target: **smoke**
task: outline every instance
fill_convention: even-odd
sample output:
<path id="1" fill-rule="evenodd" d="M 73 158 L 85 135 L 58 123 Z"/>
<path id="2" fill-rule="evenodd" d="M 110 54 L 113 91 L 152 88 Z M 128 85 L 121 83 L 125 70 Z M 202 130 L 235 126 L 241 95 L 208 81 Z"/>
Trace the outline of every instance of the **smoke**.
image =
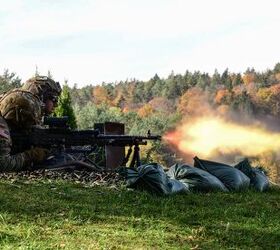
<path id="1" fill-rule="evenodd" d="M 206 117 L 198 118 L 185 122 L 178 127 L 175 132 L 168 133 L 163 137 L 175 145 L 179 151 L 186 153 L 191 152 L 202 155 L 204 157 L 209 157 L 221 154 L 223 155 L 232 154 L 235 152 L 242 152 L 243 155 L 248 156 L 255 156 L 268 151 L 280 151 L 280 133 L 271 132 L 260 126 L 254 124 L 250 125 L 242 125 L 227 121 L 223 118 L 212 116 Z"/>
<path id="2" fill-rule="evenodd" d="M 263 116 L 254 117 L 251 113 L 241 112 L 233 112 L 228 105 L 220 105 L 214 108 L 209 102 L 210 96 L 204 92 L 194 88 L 185 94 L 185 99 L 181 100 L 179 106 L 180 112 L 184 114 L 184 118 L 180 124 L 172 131 L 167 132 L 162 139 L 181 157 L 189 163 L 195 155 L 212 160 L 220 161 L 231 164 L 239 161 L 246 157 L 253 159 L 258 159 L 268 154 L 273 154 L 273 159 L 277 161 L 280 159 L 280 132 L 279 120 L 273 117 Z"/>

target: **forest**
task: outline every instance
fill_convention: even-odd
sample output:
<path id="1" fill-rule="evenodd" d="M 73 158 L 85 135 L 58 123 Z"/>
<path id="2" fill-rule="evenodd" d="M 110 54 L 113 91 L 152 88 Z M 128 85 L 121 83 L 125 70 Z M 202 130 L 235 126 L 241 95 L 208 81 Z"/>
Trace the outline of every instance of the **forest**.
<path id="1" fill-rule="evenodd" d="M 148 81 L 132 79 L 110 83 L 103 82 L 98 85 L 90 85 L 80 88 L 78 82 L 72 87 L 67 86 L 67 80 L 63 84 L 63 92 L 60 102 L 71 103 L 73 114 L 73 126 L 80 129 L 91 128 L 97 123 L 108 121 L 124 122 L 126 134 L 136 134 L 145 135 L 149 129 L 153 134 L 163 135 L 177 126 L 180 122 L 211 114 L 223 117 L 234 122 L 245 124 L 249 124 L 253 121 L 262 121 L 270 131 L 280 131 L 279 123 L 280 107 L 280 63 L 277 63 L 274 68 L 259 72 L 253 68 L 249 68 L 242 73 L 231 72 L 227 69 L 222 72 L 215 71 L 212 75 L 199 71 L 191 72 L 187 70 L 184 74 L 176 74 L 172 71 L 167 78 L 162 78 L 156 74 Z M 178 152 L 164 142 L 149 145 L 142 152 L 144 162 L 156 161 L 167 167 L 176 162 L 184 160 Z M 16 87 L 20 87 L 22 83 L 20 76 L 5 69 L 0 78 L 0 93 Z M 259 162 L 266 167 L 275 181 L 279 179 L 279 158 L 277 152 L 269 152 Z M 64 115 L 63 110 L 58 106 L 57 115 Z"/>

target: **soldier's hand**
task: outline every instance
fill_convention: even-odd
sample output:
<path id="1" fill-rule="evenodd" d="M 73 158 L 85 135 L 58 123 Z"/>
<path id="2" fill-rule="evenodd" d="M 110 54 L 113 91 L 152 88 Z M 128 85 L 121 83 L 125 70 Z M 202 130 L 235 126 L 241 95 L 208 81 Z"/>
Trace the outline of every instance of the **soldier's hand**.
<path id="1" fill-rule="evenodd" d="M 40 163 L 47 159 L 48 155 L 49 157 L 50 151 L 48 149 L 37 147 L 35 147 L 31 149 L 25 152 L 25 153 L 29 159 L 29 161 L 35 163 L 35 164 Z"/>

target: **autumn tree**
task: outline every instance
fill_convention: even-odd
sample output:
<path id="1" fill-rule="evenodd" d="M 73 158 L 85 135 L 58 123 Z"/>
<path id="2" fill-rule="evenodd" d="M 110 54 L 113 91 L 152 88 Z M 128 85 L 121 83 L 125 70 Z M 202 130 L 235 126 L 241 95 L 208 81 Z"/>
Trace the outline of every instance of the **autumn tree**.
<path id="1" fill-rule="evenodd" d="M 157 112 L 167 113 L 169 114 L 173 112 L 175 112 L 175 106 L 174 102 L 171 101 L 164 97 L 154 97 L 149 103 L 149 104 L 152 108 L 154 110 Z"/>
<path id="2" fill-rule="evenodd" d="M 255 72 L 254 68 L 248 68 L 245 72 L 242 78 L 242 79 L 244 83 L 244 84 L 248 84 L 255 81 L 256 76 L 256 72 Z"/>
<path id="3" fill-rule="evenodd" d="M 258 110 L 264 113 L 269 114 L 276 116 L 280 115 L 280 84 L 276 84 L 278 85 L 274 85 L 268 88 L 261 88 L 257 91 L 256 95 L 257 103 Z"/>
<path id="4" fill-rule="evenodd" d="M 198 116 L 212 113 L 212 109 L 209 103 L 207 94 L 201 89 L 196 87 L 194 87 L 185 92 L 186 93 L 179 99 L 179 103 L 177 108 L 179 112 L 183 115 L 190 116 Z"/>
<path id="5" fill-rule="evenodd" d="M 139 112 L 137 112 L 140 117 L 147 117 L 151 115 L 153 112 L 154 114 L 154 110 L 150 104 L 146 104 L 142 106 L 138 111 Z"/>
<path id="6" fill-rule="evenodd" d="M 103 103 L 110 104 L 111 102 L 109 94 L 107 90 L 104 86 L 95 86 L 92 91 L 92 98 L 94 103 L 98 105 Z"/>
<path id="7" fill-rule="evenodd" d="M 219 105 L 224 104 L 229 104 L 231 100 L 232 96 L 232 93 L 227 89 L 221 89 L 217 91 L 215 98 L 215 103 Z"/>

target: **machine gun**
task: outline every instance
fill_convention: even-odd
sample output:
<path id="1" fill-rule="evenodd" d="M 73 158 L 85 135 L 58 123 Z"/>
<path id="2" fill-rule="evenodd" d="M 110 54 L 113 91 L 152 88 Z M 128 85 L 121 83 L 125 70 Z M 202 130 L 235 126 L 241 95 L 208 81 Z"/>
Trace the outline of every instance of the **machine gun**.
<path id="1" fill-rule="evenodd" d="M 13 148 L 14 153 L 17 151 L 21 151 L 26 150 L 32 147 L 41 147 L 57 151 L 62 151 L 68 153 L 80 153 L 89 154 L 101 146 L 110 148 L 115 147 L 122 148 L 124 153 L 124 149 L 127 145 L 129 149 L 126 154 L 118 165 L 125 166 L 132 156 L 129 167 L 133 167 L 141 165 L 140 156 L 140 145 L 146 145 L 149 140 L 155 141 L 161 139 L 161 137 L 157 135 L 151 135 L 149 130 L 146 136 L 142 136 L 111 134 L 106 134 L 98 129 L 76 130 L 70 129 L 68 125 L 68 118 L 66 117 L 59 118 L 53 117 L 45 117 L 43 122 L 46 127 L 38 127 L 34 126 L 27 131 L 12 131 L 11 135 L 14 147 Z"/>

